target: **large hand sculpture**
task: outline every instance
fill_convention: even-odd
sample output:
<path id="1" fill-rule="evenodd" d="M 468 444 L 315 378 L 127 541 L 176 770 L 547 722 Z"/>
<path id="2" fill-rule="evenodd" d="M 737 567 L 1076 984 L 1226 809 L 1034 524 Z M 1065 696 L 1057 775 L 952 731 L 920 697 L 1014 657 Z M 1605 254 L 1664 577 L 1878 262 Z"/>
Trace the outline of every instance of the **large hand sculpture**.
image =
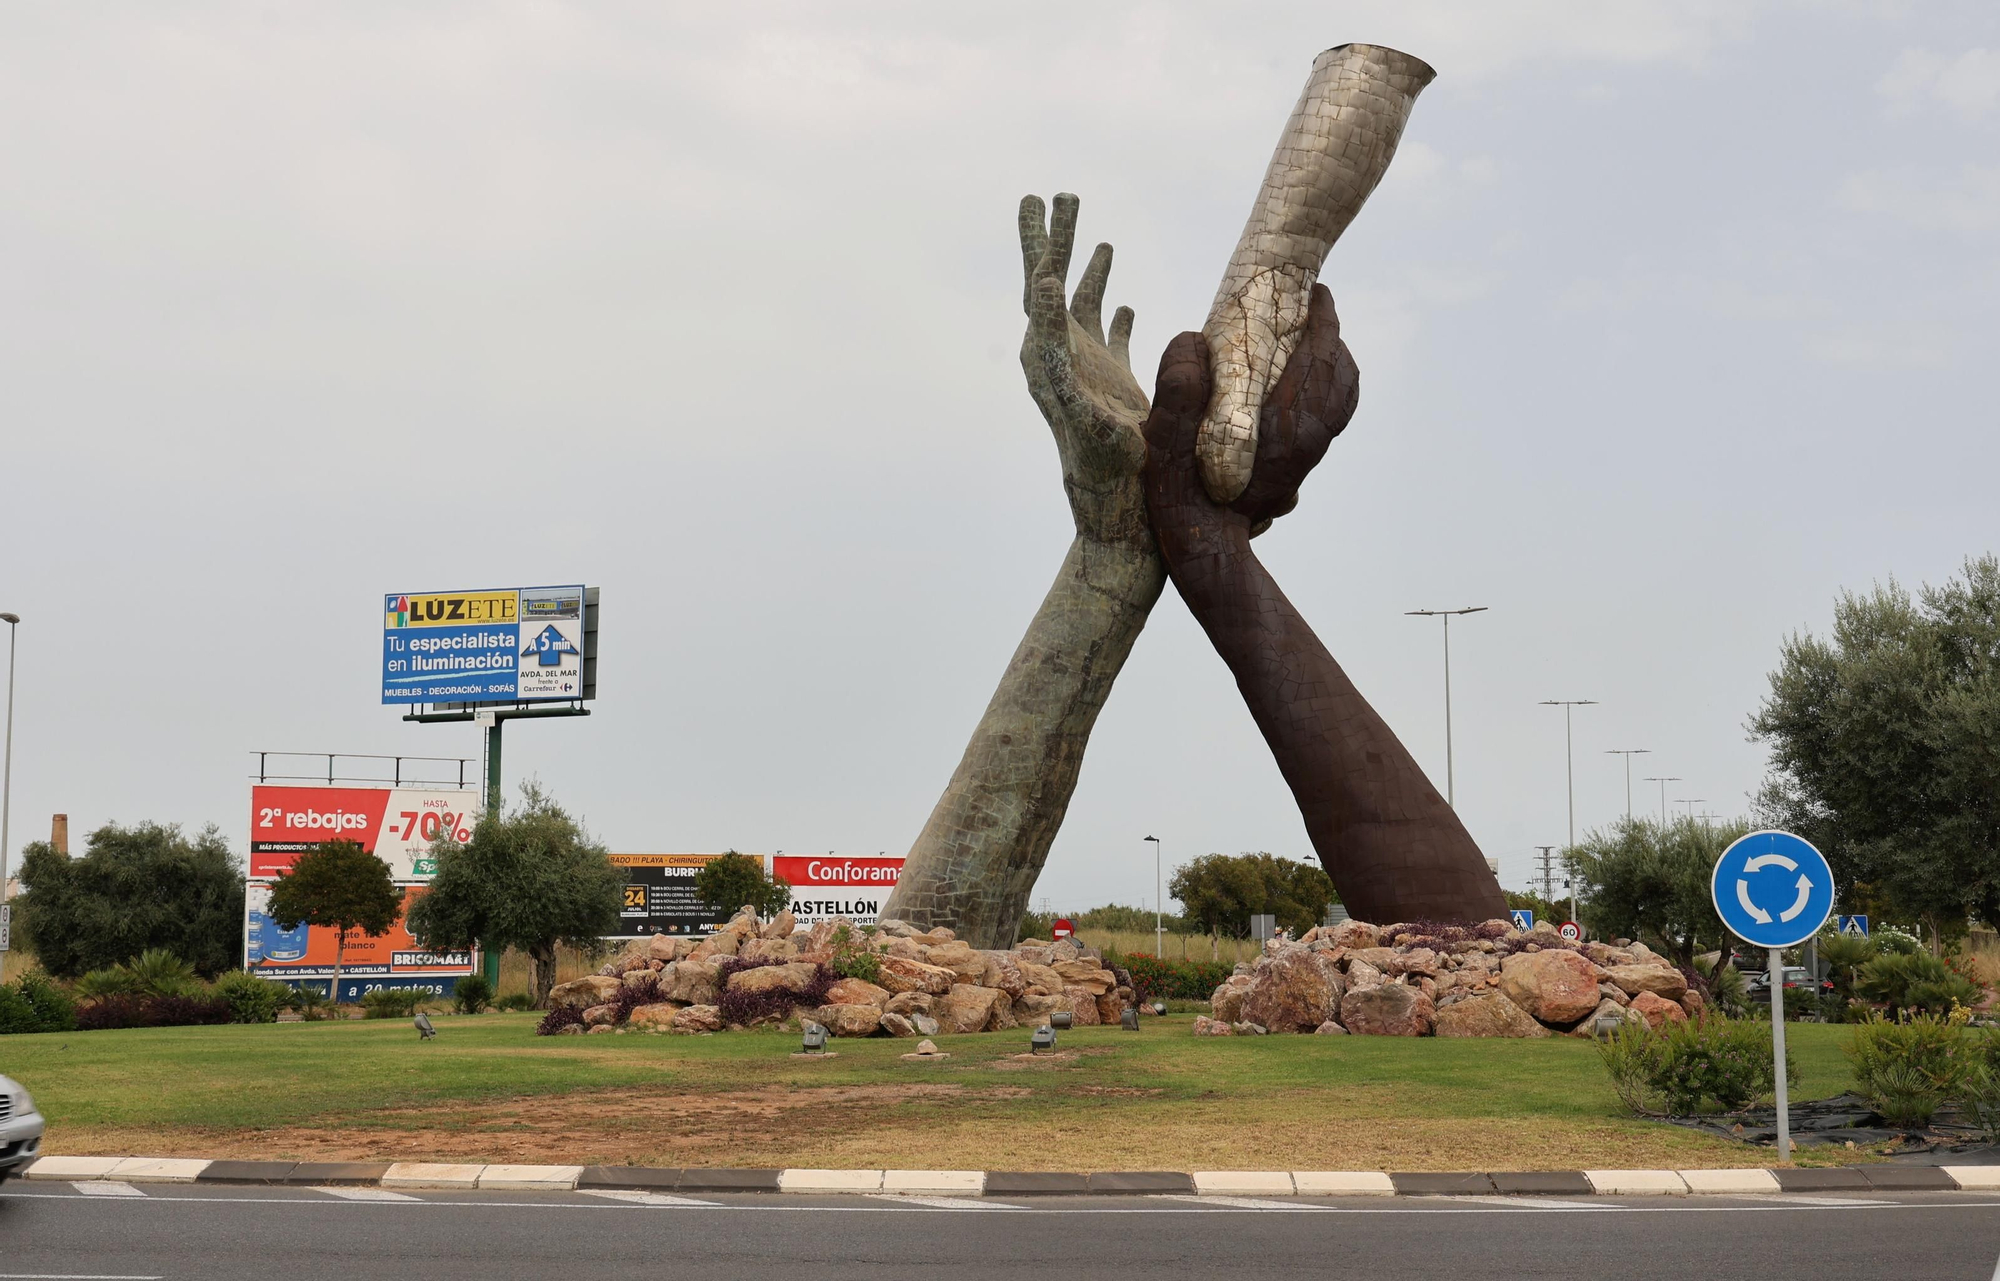
<path id="1" fill-rule="evenodd" d="M 1150 449 L 1146 491 L 1157 537 L 1176 588 L 1230 669 L 1300 808 L 1310 839 L 1349 913 L 1365 921 L 1482 920 L 1505 915 L 1505 898 L 1475 843 L 1389 727 L 1370 706 L 1276 584 L 1251 547 L 1252 534 L 1295 504 L 1298 486 L 1350 420 L 1358 395 L 1358 371 L 1341 337 L 1331 295 L 1316 285 L 1300 339 L 1260 411 L 1254 465 L 1241 495 L 1227 505 L 1212 500 L 1205 483 L 1199 445 L 1201 419 L 1211 400 L 1210 349 L 1202 334 L 1183 333 L 1167 347 L 1145 431 Z"/>
<path id="2" fill-rule="evenodd" d="M 923 927 L 947 925 L 976 947 L 1008 947 L 1074 790 L 1090 731 L 1161 589 L 1165 576 L 1151 533 L 1140 480 L 1147 450 L 1139 429 L 1149 406 L 1130 371 L 1127 349 L 1134 314 L 1121 306 L 1114 315 L 1107 343 L 1101 313 L 1113 248 L 1098 244 L 1067 308 L 1064 293 L 1075 233 L 1078 199 L 1059 193 L 1046 229 L 1041 199 L 1023 199 L 1019 219 L 1028 325 L 1020 356 L 1032 395 L 1053 432 L 1076 532 L 1059 573 L 1019 644 L 954 774 L 912 848 L 883 913 Z"/>

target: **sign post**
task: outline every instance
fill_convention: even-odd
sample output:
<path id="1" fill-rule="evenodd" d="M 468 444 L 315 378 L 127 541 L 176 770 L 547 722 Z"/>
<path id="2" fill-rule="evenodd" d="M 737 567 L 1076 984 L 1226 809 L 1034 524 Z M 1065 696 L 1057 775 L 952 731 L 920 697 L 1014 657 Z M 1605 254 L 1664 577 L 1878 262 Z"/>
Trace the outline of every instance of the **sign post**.
<path id="1" fill-rule="evenodd" d="M 1747 834 L 1730 845 L 1718 859 L 1711 877 L 1712 901 L 1724 925 L 1745 942 L 1767 949 L 1775 1063 L 1775 1090 L 1779 1161 L 1790 1161 L 1790 1147 L 1783 1005 L 1783 950 L 1815 937 L 1832 912 L 1834 892 L 1833 876 L 1825 857 L 1805 839 L 1789 833 L 1767 830 Z"/>

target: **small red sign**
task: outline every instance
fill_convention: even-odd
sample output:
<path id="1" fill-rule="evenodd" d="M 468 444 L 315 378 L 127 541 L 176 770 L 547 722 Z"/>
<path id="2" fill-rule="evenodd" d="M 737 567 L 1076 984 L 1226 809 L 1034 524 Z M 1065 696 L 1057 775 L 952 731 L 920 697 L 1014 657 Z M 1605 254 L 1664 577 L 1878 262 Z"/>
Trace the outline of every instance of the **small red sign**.
<path id="1" fill-rule="evenodd" d="M 1574 921 L 1565 921 L 1558 929 L 1560 937 L 1568 941 L 1575 942 L 1581 940 L 1582 932 L 1579 924 Z"/>
<path id="2" fill-rule="evenodd" d="M 1054 922 L 1052 928 L 1052 938 L 1058 940 L 1073 937 L 1075 933 L 1074 924 L 1067 918 L 1057 918 Z"/>

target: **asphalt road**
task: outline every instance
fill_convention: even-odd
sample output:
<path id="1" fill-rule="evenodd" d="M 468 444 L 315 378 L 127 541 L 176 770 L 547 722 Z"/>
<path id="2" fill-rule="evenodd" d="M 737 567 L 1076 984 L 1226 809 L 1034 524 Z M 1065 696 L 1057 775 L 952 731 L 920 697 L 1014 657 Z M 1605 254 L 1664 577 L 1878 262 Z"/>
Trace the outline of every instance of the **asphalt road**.
<path id="1" fill-rule="evenodd" d="M 404 1277 L 443 1281 L 560 1281 L 700 1278 L 704 1281 L 877 1281 L 1055 1277 L 1219 1281 L 1267 1277 L 1420 1281 L 1476 1281 L 1490 1277 L 1700 1281 L 2000 1280 L 2000 1200 L 1971 1194 L 1677 1198 L 1393 1198 L 1337 1201 L 1062 1197 L 955 1201 L 950 1198 L 520 1194 L 38 1183 L 0 1186 L 0 1281 L 342 1281 Z"/>

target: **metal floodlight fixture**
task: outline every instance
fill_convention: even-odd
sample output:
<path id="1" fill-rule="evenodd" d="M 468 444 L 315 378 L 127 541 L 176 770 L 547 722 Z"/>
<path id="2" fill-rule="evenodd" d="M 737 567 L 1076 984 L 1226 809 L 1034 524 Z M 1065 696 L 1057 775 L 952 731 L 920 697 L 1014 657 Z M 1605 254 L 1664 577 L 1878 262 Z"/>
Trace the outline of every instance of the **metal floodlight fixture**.
<path id="1" fill-rule="evenodd" d="M 1054 1028 L 1047 1023 L 1034 1030 L 1031 1036 L 1031 1053 L 1039 1054 L 1045 1051 L 1053 1051 L 1056 1044 L 1056 1034 Z"/>
<path id="2" fill-rule="evenodd" d="M 1138 1010 L 1136 1006 L 1128 1005 L 1121 1011 L 1121 1027 L 1128 1031 L 1138 1031 L 1140 1027 Z"/>
<path id="3" fill-rule="evenodd" d="M 802 1052 L 810 1054 L 825 1053 L 828 1036 L 827 1029 L 818 1023 L 808 1021 L 803 1026 Z"/>
<path id="4" fill-rule="evenodd" d="M 1050 1027 L 1057 1029 L 1068 1030 L 1073 1026 L 1074 1016 L 1070 1011 L 1055 1011 L 1050 1014 Z"/>
<path id="5" fill-rule="evenodd" d="M 420 1036 L 420 1040 L 432 1039 L 437 1033 L 427 1013 L 420 1010 L 414 1016 L 414 1025 Z"/>
<path id="6" fill-rule="evenodd" d="M 1622 1015 L 1607 1014 L 1598 1015 L 1594 1024 L 1594 1032 L 1597 1039 L 1608 1039 L 1615 1035 L 1624 1020 Z"/>
<path id="7" fill-rule="evenodd" d="M 1156 1000 L 1150 1004 L 1151 1011 L 1157 1016 L 1164 1016 L 1167 1012 L 1167 1006 L 1164 1001 Z"/>

